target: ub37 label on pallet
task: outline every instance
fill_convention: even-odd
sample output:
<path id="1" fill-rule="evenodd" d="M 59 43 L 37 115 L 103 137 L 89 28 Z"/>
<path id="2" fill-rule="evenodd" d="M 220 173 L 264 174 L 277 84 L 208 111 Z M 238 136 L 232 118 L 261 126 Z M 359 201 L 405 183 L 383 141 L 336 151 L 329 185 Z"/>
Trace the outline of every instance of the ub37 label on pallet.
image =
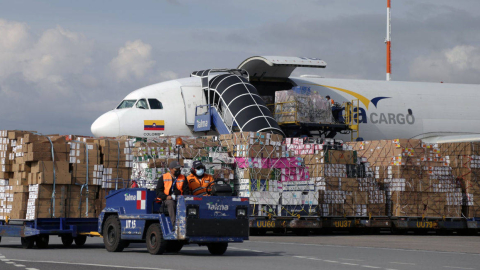
<path id="1" fill-rule="evenodd" d="M 340 221 L 334 221 L 333 223 L 334 227 L 339 228 L 344 228 L 351 227 L 352 223 L 352 221 L 350 220 L 344 220 Z"/>

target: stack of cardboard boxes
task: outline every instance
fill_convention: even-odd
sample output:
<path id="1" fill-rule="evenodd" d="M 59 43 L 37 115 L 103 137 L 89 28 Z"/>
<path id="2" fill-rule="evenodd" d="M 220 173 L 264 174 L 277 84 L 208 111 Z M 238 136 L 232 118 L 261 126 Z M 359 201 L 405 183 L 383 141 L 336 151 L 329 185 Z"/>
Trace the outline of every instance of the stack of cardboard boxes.
<path id="1" fill-rule="evenodd" d="M 427 144 L 419 140 L 395 139 L 397 140 L 368 141 L 364 142 L 350 143 L 358 152 L 359 156 L 366 158 L 374 170 L 375 177 L 380 186 L 386 191 L 388 209 L 387 214 L 394 216 L 439 216 L 460 217 L 462 205 L 461 197 L 462 192 L 455 178 L 447 157 L 436 144 Z"/>

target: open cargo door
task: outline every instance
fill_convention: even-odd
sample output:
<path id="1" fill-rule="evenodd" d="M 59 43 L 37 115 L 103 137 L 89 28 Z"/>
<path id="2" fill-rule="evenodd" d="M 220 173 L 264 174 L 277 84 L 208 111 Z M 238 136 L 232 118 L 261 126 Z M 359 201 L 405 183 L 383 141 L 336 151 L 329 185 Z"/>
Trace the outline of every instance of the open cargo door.
<path id="1" fill-rule="evenodd" d="M 272 78 L 281 79 L 285 79 L 289 77 L 294 70 L 298 67 L 321 68 L 325 68 L 327 64 L 325 61 L 315 58 L 297 57 L 275 56 L 255 56 L 247 59 L 242 62 L 237 68 L 246 70 L 249 74 L 251 79 Z"/>

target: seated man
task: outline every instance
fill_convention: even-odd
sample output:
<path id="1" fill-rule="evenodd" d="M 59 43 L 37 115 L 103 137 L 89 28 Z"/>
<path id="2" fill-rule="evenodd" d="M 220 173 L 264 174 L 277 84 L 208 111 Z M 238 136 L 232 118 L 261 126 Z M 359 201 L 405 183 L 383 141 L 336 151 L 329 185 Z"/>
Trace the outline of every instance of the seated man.
<path id="1" fill-rule="evenodd" d="M 208 185 L 212 183 L 214 180 L 212 175 L 208 174 L 205 173 L 205 167 L 202 163 L 201 161 L 194 161 L 192 166 L 191 173 L 187 178 L 188 184 L 191 194 L 196 195 L 203 196 L 207 196 L 207 189 Z"/>
<path id="2" fill-rule="evenodd" d="M 188 186 L 186 182 L 185 176 L 181 174 L 180 165 L 178 161 L 172 161 L 169 165 L 169 172 L 164 174 L 160 177 L 158 181 L 156 190 L 157 198 L 161 199 L 162 203 L 167 207 L 170 219 L 173 226 L 175 223 L 176 197 L 180 195 L 189 195 L 190 193 Z"/>

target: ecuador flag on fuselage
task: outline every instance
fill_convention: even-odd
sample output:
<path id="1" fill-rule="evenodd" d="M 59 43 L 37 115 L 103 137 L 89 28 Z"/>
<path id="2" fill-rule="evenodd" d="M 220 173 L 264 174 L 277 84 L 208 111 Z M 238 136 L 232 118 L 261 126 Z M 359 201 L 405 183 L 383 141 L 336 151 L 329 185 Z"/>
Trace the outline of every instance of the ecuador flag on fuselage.
<path id="1" fill-rule="evenodd" d="M 164 129 L 164 120 L 144 120 L 144 130 L 152 130 L 163 131 Z"/>

